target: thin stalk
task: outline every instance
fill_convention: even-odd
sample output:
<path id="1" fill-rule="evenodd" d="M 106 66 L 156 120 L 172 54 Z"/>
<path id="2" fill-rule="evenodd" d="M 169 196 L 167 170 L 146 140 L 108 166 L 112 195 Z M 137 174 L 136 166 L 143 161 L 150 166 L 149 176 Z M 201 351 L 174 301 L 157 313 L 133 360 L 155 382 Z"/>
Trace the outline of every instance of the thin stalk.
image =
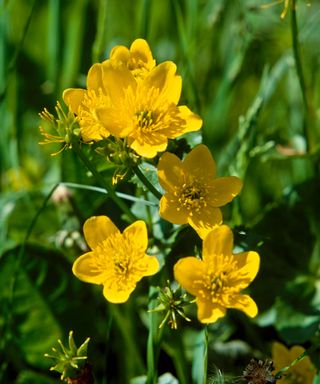
<path id="1" fill-rule="evenodd" d="M 164 329 L 165 327 L 159 328 L 159 323 L 158 314 L 150 310 L 149 315 L 149 331 L 147 345 L 147 377 L 146 384 L 158 384 L 158 372 L 157 365 L 159 357 Z M 156 288 L 151 286 L 149 292 L 149 299 L 151 299 L 149 306 L 150 309 L 152 309 L 152 298 L 155 292 L 156 292 Z"/>
<path id="2" fill-rule="evenodd" d="M 145 370 L 144 364 L 139 350 L 136 342 L 137 338 L 134 337 L 130 317 L 129 317 L 122 313 L 120 309 L 118 304 L 109 304 L 108 307 L 112 315 L 113 320 L 115 323 L 123 338 L 124 343 L 126 348 L 125 349 L 127 355 L 130 356 L 130 359 L 126 359 L 128 364 L 132 367 L 134 367 L 136 372 L 134 373 L 140 372 L 144 372 Z"/>
<path id="3" fill-rule="evenodd" d="M 73 148 L 79 157 L 88 169 L 93 175 L 96 179 L 99 184 L 107 191 L 108 195 L 119 208 L 133 221 L 137 220 L 135 216 L 123 201 L 121 198 L 119 198 L 114 190 L 101 176 L 94 165 L 93 164 L 84 153 L 81 149 L 78 144 L 73 144 Z"/>
<path id="4" fill-rule="evenodd" d="M 309 104 L 306 91 L 305 80 L 302 66 L 301 57 L 298 38 L 298 30 L 296 10 L 296 0 L 292 0 L 291 7 L 291 28 L 292 44 L 293 52 L 297 74 L 303 100 L 305 110 L 304 119 L 304 133 L 306 141 L 307 151 L 309 150 L 310 144 L 310 135 L 308 131 L 309 130 L 308 123 Z"/>
<path id="5" fill-rule="evenodd" d="M 140 31 L 140 36 L 145 39 L 147 39 L 149 30 L 150 21 L 151 1 L 149 0 L 142 0 L 141 3 L 141 12 Z"/>
<path id="6" fill-rule="evenodd" d="M 301 354 L 287 366 L 282 368 L 275 374 L 275 378 L 276 380 L 280 380 L 289 369 L 300 362 L 301 361 L 306 357 L 309 356 L 318 349 L 318 344 L 314 344 L 306 350 Z"/>
<path id="7" fill-rule="evenodd" d="M 161 199 L 162 195 L 152 184 L 145 176 L 141 171 L 138 166 L 134 168 L 133 169 L 136 175 L 139 179 L 152 194 L 159 200 Z"/>
<path id="8" fill-rule="evenodd" d="M 60 0 L 50 0 L 48 6 L 48 62 L 47 66 L 48 72 L 47 74 L 50 81 L 51 81 L 56 89 L 57 81 L 57 77 L 59 65 L 60 39 L 60 32 L 61 28 L 60 23 Z"/>
<path id="9" fill-rule="evenodd" d="M 208 359 L 208 328 L 209 327 L 205 326 L 204 333 L 204 347 L 203 354 L 204 352 L 203 361 L 203 384 L 207 384 L 207 377 Z"/>
<path id="10" fill-rule="evenodd" d="M 98 19 L 97 26 L 97 30 L 92 50 L 92 59 L 93 63 L 98 62 L 103 58 L 104 52 L 106 47 L 107 27 L 107 18 L 109 9 L 108 6 L 108 0 L 99 0 L 98 5 L 98 10 L 97 15 Z"/>

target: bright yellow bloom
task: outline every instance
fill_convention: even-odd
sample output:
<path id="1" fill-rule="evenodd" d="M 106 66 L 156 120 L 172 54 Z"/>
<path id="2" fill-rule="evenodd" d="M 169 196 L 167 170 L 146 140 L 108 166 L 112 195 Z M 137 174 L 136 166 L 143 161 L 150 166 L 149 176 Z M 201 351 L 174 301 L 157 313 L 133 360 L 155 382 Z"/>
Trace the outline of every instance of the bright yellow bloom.
<path id="1" fill-rule="evenodd" d="M 159 269 L 159 263 L 156 257 L 145 255 L 148 242 L 146 224 L 142 221 L 137 221 L 129 226 L 121 233 L 109 218 L 105 216 L 92 217 L 86 221 L 83 228 L 85 238 L 92 251 L 81 256 L 74 262 L 72 270 L 75 276 L 83 281 L 94 284 L 102 284 L 104 288 L 103 293 L 105 297 L 109 302 L 116 303 L 121 303 L 126 302 L 138 283 L 145 276 L 150 276 L 156 273 Z"/>
<path id="2" fill-rule="evenodd" d="M 120 45 L 113 48 L 110 54 L 110 60 L 114 66 L 119 66 L 124 65 L 131 71 L 135 78 L 140 79 L 144 78 L 155 66 L 157 64 L 153 58 L 152 53 L 148 44 L 144 39 L 136 39 L 131 45 L 130 49 L 124 46 Z"/>
<path id="3" fill-rule="evenodd" d="M 86 142 L 93 141 L 97 141 L 108 137 L 110 134 L 98 118 L 97 114 L 97 110 L 108 103 L 109 101 L 103 80 L 103 64 L 93 64 L 88 73 L 87 80 L 87 89 L 74 88 L 66 89 L 63 93 L 63 100 L 68 106 L 71 112 L 77 115 L 80 127 L 81 138 Z"/>
<path id="4" fill-rule="evenodd" d="M 118 46 L 113 49 L 108 60 L 100 64 L 95 64 L 90 68 L 87 78 L 87 89 L 70 88 L 64 91 L 63 98 L 71 111 L 77 115 L 81 129 L 81 136 L 84 141 L 98 141 L 107 137 L 111 134 L 120 138 L 127 138 L 128 145 L 140 155 L 150 158 L 154 157 L 157 153 L 166 150 L 168 138 L 173 139 L 187 132 L 199 130 L 203 124 L 200 117 L 193 113 L 185 106 L 177 106 L 180 98 L 182 85 L 181 77 L 176 74 L 176 65 L 169 61 L 156 66 L 149 47 L 146 41 L 142 39 L 136 39 L 131 46 L 130 50 L 123 46 Z"/>
<path id="5" fill-rule="evenodd" d="M 315 374 L 315 369 L 309 357 L 307 356 L 295 365 L 294 365 L 286 372 L 284 374 L 281 379 L 277 379 L 277 383 L 288 384 L 312 384 Z M 296 345 L 288 349 L 282 344 L 278 342 L 274 342 L 272 345 L 272 358 L 275 368 L 277 371 L 289 365 L 299 356 L 306 351 L 303 347 Z"/>
<path id="6" fill-rule="evenodd" d="M 97 110 L 109 103 L 106 87 L 103 74 L 104 68 L 111 67 L 117 68 L 122 67 L 128 68 L 132 73 L 135 78 L 139 79 L 144 77 L 155 66 L 155 62 L 148 44 L 144 39 L 136 39 L 131 45 L 130 50 L 124 46 L 117 46 L 113 48 L 110 54 L 110 58 L 102 63 L 94 64 L 90 69 L 87 76 L 87 89 L 72 88 L 64 90 L 63 99 L 71 111 L 77 115 L 81 129 L 82 138 L 85 142 L 92 141 L 97 141 L 106 138 L 110 135 L 109 131 L 103 125 L 97 115 Z"/>
<path id="7" fill-rule="evenodd" d="M 138 81 L 128 69 L 123 67 L 115 68 L 111 66 L 104 67 L 103 80 L 111 103 L 100 109 L 98 116 L 105 129 L 117 137 L 126 138 L 129 146 L 139 155 L 149 158 L 156 156 L 157 152 L 162 152 L 167 148 L 168 138 L 173 139 L 187 132 L 199 130 L 202 125 L 202 119 L 185 106 L 177 106 L 181 93 L 182 82 L 181 77 L 176 74 L 176 65 L 172 62 L 167 61 L 158 65 L 148 73 L 146 77 Z"/>
<path id="8" fill-rule="evenodd" d="M 175 154 L 165 153 L 160 159 L 158 166 L 158 174 L 159 182 L 166 192 L 160 201 L 160 216 L 171 223 L 178 224 L 182 224 L 189 223 L 197 232 L 201 238 L 204 238 L 211 229 L 216 225 L 222 224 L 222 216 L 220 207 L 231 201 L 240 191 L 242 187 L 242 183 L 240 179 L 235 176 L 216 178 L 216 165 L 207 146 L 201 144 L 194 148 L 186 157 L 183 162 Z"/>
<path id="9" fill-rule="evenodd" d="M 257 315 L 258 310 L 256 304 L 249 295 L 243 294 L 240 292 L 249 285 L 255 277 L 259 269 L 260 258 L 256 252 L 244 252 L 236 254 L 232 254 L 233 246 L 233 235 L 231 229 L 225 225 L 215 227 L 207 236 L 203 242 L 202 260 L 195 257 L 186 257 L 179 260 L 174 267 L 174 276 L 178 283 L 188 292 L 196 297 L 196 301 L 198 308 L 198 318 L 201 323 L 212 323 L 224 316 L 227 308 L 234 308 L 245 312 L 248 316 L 253 317 Z"/>

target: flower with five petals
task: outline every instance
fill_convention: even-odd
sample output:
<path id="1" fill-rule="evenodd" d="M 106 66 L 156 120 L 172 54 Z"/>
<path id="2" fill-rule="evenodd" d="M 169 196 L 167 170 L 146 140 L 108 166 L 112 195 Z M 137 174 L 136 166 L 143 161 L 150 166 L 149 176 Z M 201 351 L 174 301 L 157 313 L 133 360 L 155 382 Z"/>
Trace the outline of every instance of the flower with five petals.
<path id="1" fill-rule="evenodd" d="M 159 268 L 159 263 L 156 257 L 146 255 L 147 244 L 148 242 L 146 224 L 140 220 L 128 226 L 122 234 L 109 218 L 105 216 L 95 216 L 90 218 L 85 223 L 83 229 L 85 238 L 89 246 L 92 250 L 79 257 L 74 263 L 72 270 L 75 276 L 81 280 L 89 283 L 103 285 L 103 294 L 108 301 L 114 303 L 121 303 L 126 302 L 140 280 L 145 276 L 150 276 L 158 272 Z"/>
<path id="2" fill-rule="evenodd" d="M 201 323 L 212 323 L 224 316 L 227 308 L 234 308 L 245 312 L 248 316 L 252 317 L 256 316 L 258 311 L 255 303 L 249 295 L 243 294 L 240 292 L 249 285 L 255 277 L 259 269 L 259 265 L 260 259 L 258 254 L 252 251 L 233 254 L 233 235 L 231 229 L 225 225 L 215 227 L 206 237 L 203 242 L 202 260 L 195 257 L 186 257 L 179 260 L 174 267 L 174 275 L 176 280 L 186 291 L 195 296 L 198 309 L 198 318 Z"/>
<path id="3" fill-rule="evenodd" d="M 124 66 L 120 67 L 104 66 L 103 79 L 110 100 L 109 104 L 102 106 L 98 112 L 98 117 L 105 129 L 113 135 L 120 138 L 126 138 L 128 144 L 138 155 L 150 158 L 155 157 L 157 153 L 166 150 L 168 143 L 168 139 L 173 139 L 187 132 L 200 130 L 203 120 L 186 106 L 178 106 L 182 87 L 182 81 L 180 76 L 176 74 L 176 66 L 173 62 L 167 61 L 156 66 L 142 79 L 137 80 L 129 69 Z"/>
<path id="4" fill-rule="evenodd" d="M 222 224 L 222 216 L 220 207 L 231 201 L 240 191 L 242 187 L 242 181 L 238 178 L 233 176 L 216 178 L 216 165 L 208 148 L 204 145 L 200 144 L 191 151 L 182 162 L 175 154 L 165 153 L 160 159 L 158 166 L 158 176 L 160 184 L 166 192 L 160 201 L 160 216 L 171 223 L 178 224 L 184 224 L 189 223 L 197 232 L 201 238 L 204 238 L 209 231 L 216 225 Z"/>

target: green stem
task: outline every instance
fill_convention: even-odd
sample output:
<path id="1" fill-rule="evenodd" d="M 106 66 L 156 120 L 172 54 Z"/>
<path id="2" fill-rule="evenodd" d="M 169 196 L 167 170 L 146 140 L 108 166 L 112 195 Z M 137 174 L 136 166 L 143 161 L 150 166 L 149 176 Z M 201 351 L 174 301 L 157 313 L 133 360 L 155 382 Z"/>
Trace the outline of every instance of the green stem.
<path id="1" fill-rule="evenodd" d="M 310 142 L 310 136 L 308 130 L 308 122 L 309 104 L 308 102 L 304 76 L 302 67 L 300 51 L 299 47 L 298 34 L 298 30 L 296 10 L 296 0 L 292 0 L 291 9 L 291 28 L 292 42 L 293 52 L 296 68 L 299 83 L 302 95 L 305 110 L 304 121 L 304 133 L 306 140 L 307 150 L 309 150 Z"/>
<path id="2" fill-rule="evenodd" d="M 108 308 L 111 313 L 111 315 L 115 322 L 117 327 L 123 338 L 126 348 L 126 352 L 130 359 L 126 359 L 126 361 L 130 370 L 134 370 L 133 374 L 140 374 L 145 371 L 144 364 L 139 350 L 136 342 L 137 340 L 134 336 L 134 330 L 132 329 L 132 325 L 130 321 L 130 317 L 125 315 L 121 312 L 118 304 L 109 304 Z"/>
<path id="3" fill-rule="evenodd" d="M 159 356 L 163 334 L 165 327 L 159 328 L 159 318 L 156 312 L 151 311 L 149 314 L 149 330 L 147 346 L 147 377 L 146 384 L 158 384 L 158 379 L 157 364 Z M 157 292 L 156 288 L 151 286 L 149 290 L 149 298 L 150 300 L 149 309 L 153 309 L 153 302 L 152 298 L 156 291 Z"/>
<path id="4" fill-rule="evenodd" d="M 99 184 L 106 190 L 108 195 L 119 208 L 133 221 L 137 219 L 127 206 L 123 201 L 121 198 L 119 198 L 113 188 L 102 178 L 100 174 L 92 163 L 84 153 L 78 144 L 73 143 L 72 147 L 75 151 L 79 157 L 96 179 Z"/>
<path id="5" fill-rule="evenodd" d="M 134 171 L 136 175 L 139 179 L 152 194 L 159 200 L 161 199 L 162 195 L 152 184 L 145 176 L 141 171 L 137 165 L 134 169 Z"/>
<path id="6" fill-rule="evenodd" d="M 204 352 L 203 361 L 204 359 L 203 368 L 203 384 L 206 384 L 207 382 L 207 377 L 208 359 L 208 328 L 209 327 L 205 326 L 204 333 L 204 347 L 203 354 Z"/>

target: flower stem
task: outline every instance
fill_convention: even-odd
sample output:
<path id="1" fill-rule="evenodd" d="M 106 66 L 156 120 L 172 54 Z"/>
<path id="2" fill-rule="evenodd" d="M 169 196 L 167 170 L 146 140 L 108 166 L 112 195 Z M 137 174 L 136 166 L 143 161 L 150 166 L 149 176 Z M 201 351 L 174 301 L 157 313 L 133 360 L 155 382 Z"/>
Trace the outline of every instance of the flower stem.
<path id="1" fill-rule="evenodd" d="M 152 194 L 159 200 L 161 199 L 162 195 L 152 184 L 145 176 L 139 168 L 137 165 L 135 168 L 133 168 L 136 175 L 139 179 Z"/>
<path id="2" fill-rule="evenodd" d="M 206 384 L 207 382 L 207 377 L 208 359 L 208 328 L 209 327 L 205 326 L 204 333 L 204 347 L 203 354 L 204 352 L 203 361 L 203 384 Z"/>
<path id="3" fill-rule="evenodd" d="M 147 346 L 147 368 L 148 370 L 146 384 L 157 384 L 158 380 L 157 364 L 159 356 L 162 339 L 163 335 L 164 327 L 159 328 L 159 318 L 157 313 L 149 310 L 149 330 Z M 149 289 L 149 297 L 150 301 L 149 305 L 149 309 L 153 309 L 153 302 L 152 298 L 157 291 L 155 287 L 151 286 Z"/>
<path id="4" fill-rule="evenodd" d="M 72 147 L 75 151 L 79 157 L 96 179 L 99 184 L 106 190 L 108 195 L 119 208 L 133 221 L 137 220 L 135 216 L 123 201 L 121 198 L 119 198 L 114 190 L 109 184 L 109 183 L 104 180 L 99 173 L 96 168 L 84 153 L 81 149 L 79 145 L 74 143 L 73 142 Z"/>
<path id="5" fill-rule="evenodd" d="M 308 122 L 309 104 L 306 91 L 305 80 L 301 60 L 298 37 L 298 30 L 296 10 L 296 0 L 292 0 L 291 7 L 291 27 L 292 45 L 297 74 L 300 87 L 305 110 L 304 123 L 304 134 L 306 141 L 307 151 L 309 150 L 310 142 L 310 136 L 308 130 Z"/>

